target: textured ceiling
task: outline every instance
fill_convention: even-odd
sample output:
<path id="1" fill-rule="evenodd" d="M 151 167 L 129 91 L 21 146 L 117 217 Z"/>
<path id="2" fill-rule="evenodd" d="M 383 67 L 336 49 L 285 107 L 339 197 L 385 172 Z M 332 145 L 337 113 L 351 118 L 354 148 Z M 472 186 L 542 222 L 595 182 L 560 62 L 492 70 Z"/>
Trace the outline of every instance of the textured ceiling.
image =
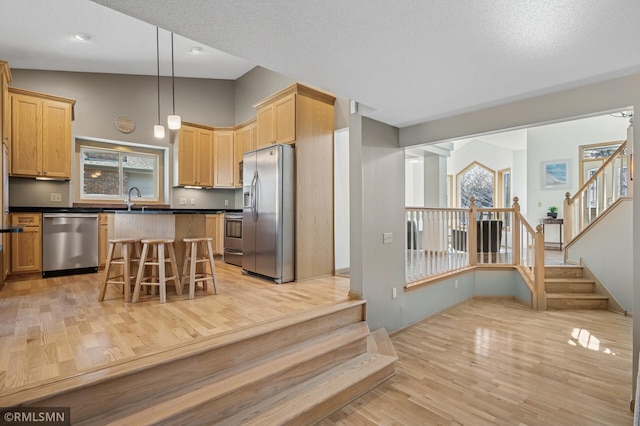
<path id="1" fill-rule="evenodd" d="M 155 1 L 93 0 L 99 3 L 245 60 L 359 102 L 367 116 L 400 127 L 620 76 L 640 72 L 640 50 L 636 47 L 640 36 L 640 2 L 636 0 L 455 0 L 406 0 L 399 2 L 384 0 L 270 0 L 159 0 Z M 89 2 L 85 0 L 59 0 L 46 3 Z M 4 0 L 21 4 L 34 1 Z M 114 31 L 117 35 L 125 29 L 118 27 Z"/>

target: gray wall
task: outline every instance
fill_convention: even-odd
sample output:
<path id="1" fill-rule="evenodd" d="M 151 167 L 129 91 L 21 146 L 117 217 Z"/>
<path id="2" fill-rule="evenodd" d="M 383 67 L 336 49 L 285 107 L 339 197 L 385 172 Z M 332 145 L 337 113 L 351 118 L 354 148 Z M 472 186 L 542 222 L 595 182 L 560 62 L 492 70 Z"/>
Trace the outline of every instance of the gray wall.
<path id="1" fill-rule="evenodd" d="M 294 83 L 296 81 L 279 73 L 260 67 L 255 67 L 235 81 L 235 116 L 236 124 L 239 124 L 255 117 L 256 113 L 253 107 L 254 104 L 280 90 Z"/>
<path id="2" fill-rule="evenodd" d="M 405 249 L 404 172 L 405 162 L 404 151 L 398 148 L 399 132 L 397 128 L 354 114 L 351 119 L 350 135 L 351 183 L 351 288 L 361 292 L 367 301 L 368 323 L 372 330 L 383 327 L 390 331 L 398 330 L 475 296 L 512 296 L 530 303 L 529 290 L 516 271 L 480 271 L 467 273 L 421 288 L 405 292 Z M 393 232 L 393 243 L 383 244 L 384 232 Z M 394 286 L 397 290 L 397 299 L 391 298 Z"/>
<path id="3" fill-rule="evenodd" d="M 242 123 L 255 117 L 256 113 L 253 105 L 280 90 L 294 83 L 296 81 L 283 75 L 267 69 L 257 66 L 235 81 L 235 116 L 236 124 Z M 343 129 L 349 126 L 349 99 L 338 96 L 334 105 L 334 126 L 335 130 Z"/>
<path id="4" fill-rule="evenodd" d="M 157 123 L 157 82 L 156 77 L 125 75 L 23 70 L 12 70 L 13 81 L 10 86 L 75 99 L 75 119 L 72 124 L 73 137 L 85 137 L 169 147 L 170 132 L 166 129 L 165 140 L 158 140 L 153 135 L 153 125 Z M 177 78 L 175 82 L 176 111 L 184 120 L 208 125 L 231 126 L 235 124 L 234 110 L 235 98 L 234 81 Z M 74 202 L 76 178 L 74 169 L 71 182 L 56 183 L 36 181 L 32 179 L 10 178 L 9 206 L 45 206 L 68 207 Z M 196 205 L 180 206 L 171 196 L 164 202 L 178 208 L 235 208 L 235 194 L 225 190 L 223 195 L 218 195 L 219 189 L 195 192 L 190 198 L 197 198 Z M 171 78 L 161 78 L 161 119 L 166 128 L 166 116 L 172 111 Z M 114 120 L 121 115 L 129 115 L 137 124 L 133 132 L 125 134 L 115 129 Z M 50 192 L 61 192 L 62 202 L 50 202 Z M 231 200 L 228 207 L 223 204 L 225 199 Z M 173 161 L 169 158 L 170 167 Z"/>

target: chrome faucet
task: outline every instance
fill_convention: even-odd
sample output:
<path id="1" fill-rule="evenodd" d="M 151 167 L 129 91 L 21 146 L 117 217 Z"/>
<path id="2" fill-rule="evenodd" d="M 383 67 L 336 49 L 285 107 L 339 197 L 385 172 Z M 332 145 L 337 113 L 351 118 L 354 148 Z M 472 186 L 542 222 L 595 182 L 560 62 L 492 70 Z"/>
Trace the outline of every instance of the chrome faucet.
<path id="1" fill-rule="evenodd" d="M 131 207 L 135 204 L 131 201 L 131 193 L 134 189 L 137 193 L 137 197 L 141 197 L 141 193 L 139 189 L 138 188 L 134 186 L 133 188 L 132 186 L 128 192 L 128 196 L 126 200 L 125 201 L 126 206 L 127 204 L 128 210 L 129 211 L 131 211 Z"/>

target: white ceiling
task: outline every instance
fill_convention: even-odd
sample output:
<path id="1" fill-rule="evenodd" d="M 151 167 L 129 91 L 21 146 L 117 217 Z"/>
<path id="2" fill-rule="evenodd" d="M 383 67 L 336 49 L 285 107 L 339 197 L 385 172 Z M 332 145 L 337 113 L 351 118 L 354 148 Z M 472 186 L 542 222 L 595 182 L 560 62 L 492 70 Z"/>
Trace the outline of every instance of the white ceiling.
<path id="1" fill-rule="evenodd" d="M 2 0 L 0 7 L 0 59 L 9 62 L 11 68 L 149 75 L 157 75 L 156 55 L 156 31 L 155 26 L 87 0 Z M 202 78 L 237 79 L 256 65 L 250 62 L 227 54 L 176 34 L 174 40 L 175 76 Z M 171 76 L 171 36 L 169 31 L 159 29 L 160 74 L 166 76 Z M 73 36 L 78 33 L 88 33 L 94 36 L 89 42 L 79 41 Z M 204 51 L 198 55 L 189 52 L 193 46 L 203 47 Z"/>
<path id="2" fill-rule="evenodd" d="M 640 24 L 640 2 L 636 0 L 405 0 L 398 2 L 383 0 L 271 0 L 159 0 L 153 1 L 93 0 L 241 59 L 224 78 L 237 78 L 256 64 L 359 102 L 366 116 L 400 127 L 629 74 L 640 72 Z M 3 0 L 0 18 L 0 58 L 9 61 L 12 68 L 63 69 L 86 71 L 155 74 L 155 29 L 87 0 Z M 176 74 L 215 78 L 225 66 L 213 60 L 213 50 L 206 66 L 199 66 L 200 56 L 184 53 L 196 42 L 176 39 Z M 77 31 L 96 35 L 91 44 L 78 44 L 69 38 Z M 169 61 L 163 61 L 163 75 L 170 73 Z"/>

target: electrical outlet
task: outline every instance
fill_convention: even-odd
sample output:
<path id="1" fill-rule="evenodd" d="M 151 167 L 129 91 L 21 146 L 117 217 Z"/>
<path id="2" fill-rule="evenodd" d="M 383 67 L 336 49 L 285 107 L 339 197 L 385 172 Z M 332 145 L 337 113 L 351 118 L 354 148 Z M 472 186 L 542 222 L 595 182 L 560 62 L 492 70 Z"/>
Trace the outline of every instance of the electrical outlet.
<path id="1" fill-rule="evenodd" d="M 61 197 L 61 193 L 51 193 L 50 196 L 50 200 L 53 202 L 60 202 L 62 201 Z"/>
<path id="2" fill-rule="evenodd" d="M 395 287 L 393 288 L 392 289 L 392 299 L 396 299 L 397 297 L 397 288 Z"/>
<path id="3" fill-rule="evenodd" d="M 456 281 L 455 279 L 455 288 L 457 289 L 459 284 L 457 279 Z"/>
<path id="4" fill-rule="evenodd" d="M 229 204 L 229 200 L 225 200 L 224 203 L 225 206 L 228 206 Z"/>
<path id="5" fill-rule="evenodd" d="M 383 233 L 383 244 L 391 244 L 392 242 L 392 233 L 388 232 L 390 233 Z"/>
<path id="6" fill-rule="evenodd" d="M 187 199 L 185 198 L 180 198 L 179 200 L 179 204 L 182 205 L 186 205 L 187 203 Z"/>
<path id="7" fill-rule="evenodd" d="M 197 204 L 196 203 L 196 199 L 195 198 L 191 198 L 190 200 L 190 204 L 193 205 Z"/>

